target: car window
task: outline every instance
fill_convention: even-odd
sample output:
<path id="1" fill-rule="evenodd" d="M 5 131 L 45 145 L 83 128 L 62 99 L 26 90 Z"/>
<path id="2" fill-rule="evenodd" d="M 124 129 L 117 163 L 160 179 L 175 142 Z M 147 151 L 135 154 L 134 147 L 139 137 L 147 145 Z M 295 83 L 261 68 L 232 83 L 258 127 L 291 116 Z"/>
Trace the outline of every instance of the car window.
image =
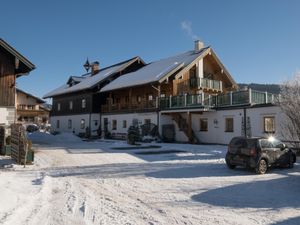
<path id="1" fill-rule="evenodd" d="M 256 146 L 256 141 L 258 140 L 254 139 L 249 139 L 239 138 L 235 138 L 230 142 L 230 146 L 234 147 L 243 148 L 252 148 Z"/>
<path id="2" fill-rule="evenodd" d="M 266 139 L 264 139 L 260 140 L 261 149 L 262 148 L 273 148 L 273 146 L 271 142 Z"/>
<path id="3" fill-rule="evenodd" d="M 275 139 L 272 143 L 273 147 L 276 148 L 282 148 L 280 147 L 284 144 L 280 141 Z"/>
<path id="4" fill-rule="evenodd" d="M 264 139 L 260 140 L 261 147 L 264 148 L 280 148 L 283 143 L 280 141 L 276 139 L 272 139 L 272 141 L 271 141 L 267 139 Z"/>
<path id="5" fill-rule="evenodd" d="M 230 146 L 237 147 L 246 147 L 247 145 L 247 143 L 245 139 L 239 138 L 235 138 L 230 142 Z"/>
<path id="6" fill-rule="evenodd" d="M 255 139 L 248 139 L 247 142 L 247 148 L 252 148 L 256 147 L 256 143 L 258 141 Z"/>

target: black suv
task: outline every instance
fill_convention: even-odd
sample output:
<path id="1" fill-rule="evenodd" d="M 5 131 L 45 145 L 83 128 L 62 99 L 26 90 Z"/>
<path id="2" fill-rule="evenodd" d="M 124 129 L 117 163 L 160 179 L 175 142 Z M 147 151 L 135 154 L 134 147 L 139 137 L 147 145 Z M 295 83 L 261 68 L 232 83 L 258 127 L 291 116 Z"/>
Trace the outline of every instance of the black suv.
<path id="1" fill-rule="evenodd" d="M 237 166 L 242 166 L 255 169 L 256 173 L 261 174 L 265 174 L 269 167 L 274 166 L 287 166 L 291 168 L 296 161 L 296 155 L 293 151 L 286 147 L 286 145 L 280 141 L 272 137 L 268 138 L 256 138 L 234 137 L 230 142 L 228 146 L 228 151 L 226 155 L 226 163 L 229 168 L 233 169 Z"/>

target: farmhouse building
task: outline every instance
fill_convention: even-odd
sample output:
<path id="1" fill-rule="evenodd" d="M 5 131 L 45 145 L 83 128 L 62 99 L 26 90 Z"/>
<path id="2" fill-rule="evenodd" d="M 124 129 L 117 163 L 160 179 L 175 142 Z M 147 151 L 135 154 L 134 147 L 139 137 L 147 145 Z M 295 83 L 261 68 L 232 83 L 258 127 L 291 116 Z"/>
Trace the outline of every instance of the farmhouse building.
<path id="1" fill-rule="evenodd" d="M 279 135 L 279 129 L 276 129 L 281 116 L 280 111 L 274 104 L 276 96 L 270 93 L 257 91 L 249 89 L 241 91 L 233 78 L 211 47 L 205 47 L 202 42 L 196 40 L 194 49 L 177 55 L 146 64 L 139 64 L 139 68 L 135 67 L 135 70 L 127 70 L 99 86 L 91 94 L 97 96 L 93 101 L 94 109 L 89 108 L 86 113 L 93 115 L 92 121 L 96 120 L 101 129 L 101 134 L 115 138 L 125 138 L 130 125 L 142 126 L 156 128 L 161 138 L 165 141 L 174 141 L 196 143 L 220 143 L 227 144 L 232 137 L 243 135 L 263 136 L 272 134 Z M 69 99 L 59 105 L 58 98 L 54 100 L 55 109 L 51 118 L 52 124 L 55 130 L 60 131 L 72 130 L 74 119 L 69 115 L 64 119 L 58 116 L 58 107 L 66 109 L 70 106 L 70 101 L 74 101 L 74 96 L 69 95 Z M 76 124 L 86 124 L 86 119 L 81 116 L 81 123 L 77 119 Z M 86 78 L 80 77 L 78 82 L 73 88 L 82 83 Z M 49 94 L 45 96 L 50 98 L 54 94 Z M 89 121 L 88 127 L 93 126 Z M 86 125 L 80 127 L 83 129 Z"/>
<path id="2" fill-rule="evenodd" d="M 0 125 L 10 125 L 16 121 L 16 79 L 21 76 L 26 75 L 36 67 L 27 59 L 18 52 L 11 46 L 6 42 L 0 38 Z"/>
<path id="3" fill-rule="evenodd" d="M 71 76 L 64 85 L 50 92 L 43 97 L 46 98 L 52 98 L 51 125 L 54 130 L 65 132 L 72 132 L 78 134 L 84 134 L 87 132 L 92 135 L 96 135 L 99 133 L 100 125 L 100 113 L 101 105 L 107 101 L 99 91 L 106 85 L 123 74 L 125 74 L 137 70 L 146 64 L 138 56 L 130 59 L 101 69 L 98 62 L 92 63 L 91 67 L 91 71 L 81 76 Z"/>
<path id="4" fill-rule="evenodd" d="M 17 102 L 16 100 L 17 107 L 16 105 L 17 113 L 17 121 L 25 124 L 29 124 L 33 123 L 38 125 L 47 124 L 49 120 L 50 109 L 44 106 L 45 101 L 31 94 L 20 89 L 17 89 Z"/>

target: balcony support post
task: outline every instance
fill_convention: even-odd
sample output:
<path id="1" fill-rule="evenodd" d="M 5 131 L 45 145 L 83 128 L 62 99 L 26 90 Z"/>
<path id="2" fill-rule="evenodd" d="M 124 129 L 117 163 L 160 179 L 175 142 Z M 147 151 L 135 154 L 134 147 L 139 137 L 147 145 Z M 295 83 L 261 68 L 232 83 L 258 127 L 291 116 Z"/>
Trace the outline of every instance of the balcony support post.
<path id="1" fill-rule="evenodd" d="M 230 91 L 230 105 L 234 104 L 233 103 L 233 93 L 234 92 Z"/>
<path id="2" fill-rule="evenodd" d="M 249 104 L 252 104 L 252 91 L 250 87 L 248 91 L 249 91 Z"/>
<path id="3" fill-rule="evenodd" d="M 170 95 L 169 98 L 169 108 L 172 108 L 172 95 Z"/>
<path id="4" fill-rule="evenodd" d="M 186 108 L 187 104 L 187 94 L 185 92 L 184 97 L 184 105 Z"/>
<path id="5" fill-rule="evenodd" d="M 265 103 L 268 103 L 268 92 L 265 92 Z"/>

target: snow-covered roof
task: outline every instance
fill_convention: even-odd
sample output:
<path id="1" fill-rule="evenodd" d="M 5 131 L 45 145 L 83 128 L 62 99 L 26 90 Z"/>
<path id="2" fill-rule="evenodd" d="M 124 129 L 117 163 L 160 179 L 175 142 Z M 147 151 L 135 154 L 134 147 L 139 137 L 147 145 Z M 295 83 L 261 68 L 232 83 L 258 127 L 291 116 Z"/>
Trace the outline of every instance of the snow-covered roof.
<path id="1" fill-rule="evenodd" d="M 45 101 L 44 101 L 38 97 L 33 95 L 18 88 L 16 89 L 17 93 L 18 96 L 18 93 L 22 93 L 26 95 L 32 97 L 30 98 L 34 98 L 37 102 L 38 103 L 45 103 Z"/>
<path id="2" fill-rule="evenodd" d="M 72 76 L 69 78 L 67 83 L 52 91 L 44 95 L 43 98 L 51 98 L 51 97 L 69 93 L 80 91 L 91 88 L 113 75 L 123 70 L 137 60 L 141 60 L 138 56 L 133 58 L 125 61 L 102 69 L 96 74 L 94 75 L 89 74 L 89 75 L 79 77 L 77 76 Z M 75 80 L 73 81 L 77 80 L 75 84 L 71 86 L 69 84 L 70 79 Z"/>
<path id="3" fill-rule="evenodd" d="M 83 76 L 71 76 L 68 81 L 67 84 L 71 83 L 72 81 L 76 83 L 78 83 L 85 79 L 87 77 Z"/>
<path id="4" fill-rule="evenodd" d="M 104 92 L 113 90 L 118 89 L 150 83 L 159 81 L 164 78 L 175 73 L 177 71 L 185 67 L 191 63 L 197 58 L 203 54 L 209 47 L 206 47 L 197 52 L 193 51 L 189 51 L 175 56 L 159 60 L 151 63 L 134 72 L 129 73 L 121 76 L 107 85 L 102 88 L 99 92 Z"/>

